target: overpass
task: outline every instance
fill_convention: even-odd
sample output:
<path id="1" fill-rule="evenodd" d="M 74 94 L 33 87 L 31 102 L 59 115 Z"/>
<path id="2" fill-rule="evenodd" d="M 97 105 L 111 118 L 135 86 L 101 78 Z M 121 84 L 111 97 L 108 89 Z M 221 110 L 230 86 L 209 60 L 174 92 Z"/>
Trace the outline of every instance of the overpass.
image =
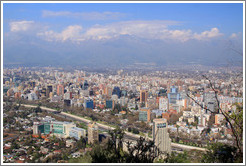
<path id="1" fill-rule="evenodd" d="M 203 148 L 191 146 L 175 143 L 172 142 L 171 145 L 174 148 L 182 149 L 187 150 L 193 150 L 206 151 L 206 148 Z M 61 112 L 60 115 L 62 115 L 66 117 L 70 118 L 74 120 L 78 120 L 83 122 L 85 123 L 89 123 L 92 121 L 85 118 L 83 118 L 79 116 L 70 114 L 65 112 Z M 134 140 L 135 141 L 140 138 L 140 135 L 134 134 L 130 132 L 126 131 L 125 132 L 125 137 L 130 140 Z M 98 123 L 97 123 L 99 128 L 106 130 L 114 130 L 115 128 L 104 124 Z M 40 108 L 48 111 L 53 112 L 57 111 L 57 110 L 41 106 Z M 36 108 L 37 106 L 22 104 L 20 105 L 22 106 L 32 108 Z M 153 139 L 148 137 L 149 140 L 151 140 Z"/>

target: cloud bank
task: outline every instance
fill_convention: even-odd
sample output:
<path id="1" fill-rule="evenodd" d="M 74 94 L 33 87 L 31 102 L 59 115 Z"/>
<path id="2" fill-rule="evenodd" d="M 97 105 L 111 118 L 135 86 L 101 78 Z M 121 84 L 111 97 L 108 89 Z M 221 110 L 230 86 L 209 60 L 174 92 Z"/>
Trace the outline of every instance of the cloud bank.
<path id="1" fill-rule="evenodd" d="M 179 24 L 179 22 L 175 21 L 158 20 L 150 21 L 143 21 L 125 21 L 113 23 L 105 25 L 96 25 L 89 28 L 83 30 L 82 26 L 78 25 L 73 25 L 66 27 L 62 32 L 58 32 L 51 30 L 46 31 L 42 32 L 38 32 L 37 35 L 43 39 L 49 41 L 59 41 L 63 42 L 69 40 L 75 42 L 81 42 L 87 40 L 104 40 L 116 38 L 123 36 L 128 36 L 146 39 L 155 40 L 169 40 L 181 42 L 185 42 L 189 40 L 208 40 L 219 37 L 224 35 L 219 31 L 219 29 L 215 27 L 200 33 L 193 32 L 190 29 L 176 30 L 169 29 L 170 26 Z"/>

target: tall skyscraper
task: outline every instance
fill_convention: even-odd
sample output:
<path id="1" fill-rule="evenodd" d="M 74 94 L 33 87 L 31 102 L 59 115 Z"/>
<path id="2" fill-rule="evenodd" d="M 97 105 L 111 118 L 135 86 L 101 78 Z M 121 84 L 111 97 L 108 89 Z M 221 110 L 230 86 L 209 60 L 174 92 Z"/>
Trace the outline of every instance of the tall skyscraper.
<path id="1" fill-rule="evenodd" d="M 121 96 L 121 91 L 119 87 L 114 87 L 112 94 L 113 96 L 114 94 L 118 96 L 119 99 Z"/>
<path id="2" fill-rule="evenodd" d="M 60 84 L 58 85 L 57 86 L 57 95 L 59 96 L 63 96 L 64 94 L 64 86 Z"/>
<path id="3" fill-rule="evenodd" d="M 174 104 L 176 104 L 178 99 L 179 101 L 181 98 L 180 93 L 178 93 L 178 89 L 174 86 L 172 86 L 170 90 L 172 92 L 168 93 L 168 97 L 169 103 Z"/>
<path id="4" fill-rule="evenodd" d="M 154 119 L 153 122 L 153 128 L 152 132 L 153 136 L 153 139 L 160 152 L 169 153 L 170 155 L 171 151 L 171 140 L 169 136 L 168 129 L 168 124 L 166 119 L 162 118 L 158 119 Z"/>
<path id="5" fill-rule="evenodd" d="M 99 141 L 98 129 L 98 125 L 94 122 L 92 124 L 92 122 L 88 124 L 88 142 L 89 144 L 93 144 L 94 142 Z"/>
<path id="6" fill-rule="evenodd" d="M 145 105 L 146 106 L 148 95 L 148 91 L 146 90 L 140 90 L 140 107 L 143 102 Z"/>
<path id="7" fill-rule="evenodd" d="M 165 97 L 160 97 L 159 100 L 159 109 L 164 111 L 168 111 L 169 107 L 168 99 Z"/>

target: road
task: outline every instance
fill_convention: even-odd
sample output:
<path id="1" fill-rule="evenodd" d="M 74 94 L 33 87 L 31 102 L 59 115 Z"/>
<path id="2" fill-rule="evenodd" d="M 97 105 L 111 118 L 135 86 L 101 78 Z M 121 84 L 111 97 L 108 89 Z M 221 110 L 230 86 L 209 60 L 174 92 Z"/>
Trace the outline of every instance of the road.
<path id="1" fill-rule="evenodd" d="M 206 151 L 206 148 L 203 148 L 191 146 L 175 143 L 172 142 L 171 145 L 172 147 L 187 150 L 193 150 Z M 61 112 L 60 114 L 69 118 L 73 118 L 72 119 L 81 121 L 87 124 L 91 122 L 92 121 L 81 117 L 64 112 Z M 136 141 L 139 137 L 140 139 L 140 135 L 135 134 L 125 131 L 125 135 L 127 139 L 133 140 Z M 98 123 L 97 123 L 99 128 L 103 129 L 104 130 L 112 130 L 116 128 L 103 124 L 99 123 Z M 57 110 L 41 106 L 40 108 L 44 110 L 46 110 L 52 112 L 57 111 Z M 32 108 L 36 108 L 37 106 L 23 104 L 21 105 L 27 107 Z M 148 138 L 151 140 L 152 140 L 152 138 Z"/>

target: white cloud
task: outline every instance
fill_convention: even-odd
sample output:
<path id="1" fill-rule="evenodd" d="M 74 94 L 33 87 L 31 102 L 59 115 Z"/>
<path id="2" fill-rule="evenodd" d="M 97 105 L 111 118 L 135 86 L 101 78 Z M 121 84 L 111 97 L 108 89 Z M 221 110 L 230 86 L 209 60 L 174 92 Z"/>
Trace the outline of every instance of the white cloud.
<path id="1" fill-rule="evenodd" d="M 81 18 L 87 20 L 106 20 L 117 19 L 125 16 L 125 14 L 118 12 L 108 12 L 110 11 L 102 12 L 78 12 L 60 11 L 49 11 L 46 10 L 42 11 L 42 16 L 45 17 L 66 17 Z"/>
<path id="2" fill-rule="evenodd" d="M 176 25 L 179 23 L 175 21 L 126 21 L 122 22 L 114 23 L 103 26 L 95 26 L 87 30 L 85 34 L 85 38 L 98 39 L 106 39 L 120 36 L 121 35 L 128 35 L 137 37 L 155 39 L 159 39 L 160 36 L 162 32 L 166 30 L 169 25 Z"/>
<path id="3" fill-rule="evenodd" d="M 73 25 L 75 26 L 71 26 L 67 27 L 63 32 L 62 30 L 61 37 L 62 35 L 62 40 L 64 41 L 68 39 L 77 39 L 75 38 L 79 37 L 81 30 L 82 32 L 82 27 L 78 25 Z"/>
<path id="4" fill-rule="evenodd" d="M 121 35 L 129 35 L 138 37 L 142 38 L 153 39 L 170 40 L 174 40 L 184 42 L 188 40 L 194 39 L 199 40 L 207 40 L 213 38 L 219 37 L 223 35 L 217 28 L 213 28 L 209 31 L 205 31 L 199 34 L 195 33 L 188 29 L 189 30 L 172 30 L 168 29 L 168 26 L 173 25 L 177 25 L 178 23 L 179 22 L 171 21 L 125 21 L 127 22 L 123 22 L 115 23 L 103 26 L 96 26 L 91 28 L 87 30 L 84 36 L 84 37 L 94 39 L 107 39 L 120 36 Z"/>
<path id="5" fill-rule="evenodd" d="M 232 33 L 230 37 L 231 38 L 236 38 L 237 36 L 237 34 L 236 33 Z"/>
<path id="6" fill-rule="evenodd" d="M 11 22 L 9 23 L 10 27 L 10 31 L 15 32 L 23 31 L 27 31 L 31 29 L 34 24 L 34 21 L 13 21 L 15 22 Z"/>
<path id="7" fill-rule="evenodd" d="M 200 34 L 195 33 L 194 36 L 195 39 L 202 40 L 206 40 L 212 38 L 218 37 L 223 35 L 223 34 L 219 32 L 218 28 L 213 28 L 209 31 L 205 31 Z"/>
<path id="8" fill-rule="evenodd" d="M 52 31 L 47 31 L 38 33 L 37 35 L 45 39 L 45 40 L 52 41 L 64 41 L 68 40 L 75 41 L 82 37 L 81 36 L 82 27 L 78 25 L 72 25 L 74 26 L 69 26 L 60 33 L 59 33 Z"/>
<path id="9" fill-rule="evenodd" d="M 240 32 L 236 33 L 232 33 L 229 38 L 232 39 L 242 39 L 243 37 L 242 33 Z"/>
<path id="10" fill-rule="evenodd" d="M 183 42 L 190 40 L 208 40 L 214 38 L 219 37 L 223 35 L 217 28 L 213 28 L 209 31 L 205 31 L 199 34 L 195 33 L 188 29 L 180 30 L 170 30 L 168 27 L 172 25 L 178 25 L 180 22 L 172 21 L 161 21 L 155 20 L 157 21 L 130 21 L 118 22 L 105 25 L 96 25 L 92 27 L 87 29 L 82 33 L 82 27 L 77 25 L 67 27 L 60 33 L 52 31 L 48 31 L 40 33 L 38 35 L 49 41 L 63 41 L 70 40 L 75 42 L 89 40 L 105 40 L 122 36 L 123 35 L 133 36 L 133 37 L 149 39 L 168 40 Z"/>

